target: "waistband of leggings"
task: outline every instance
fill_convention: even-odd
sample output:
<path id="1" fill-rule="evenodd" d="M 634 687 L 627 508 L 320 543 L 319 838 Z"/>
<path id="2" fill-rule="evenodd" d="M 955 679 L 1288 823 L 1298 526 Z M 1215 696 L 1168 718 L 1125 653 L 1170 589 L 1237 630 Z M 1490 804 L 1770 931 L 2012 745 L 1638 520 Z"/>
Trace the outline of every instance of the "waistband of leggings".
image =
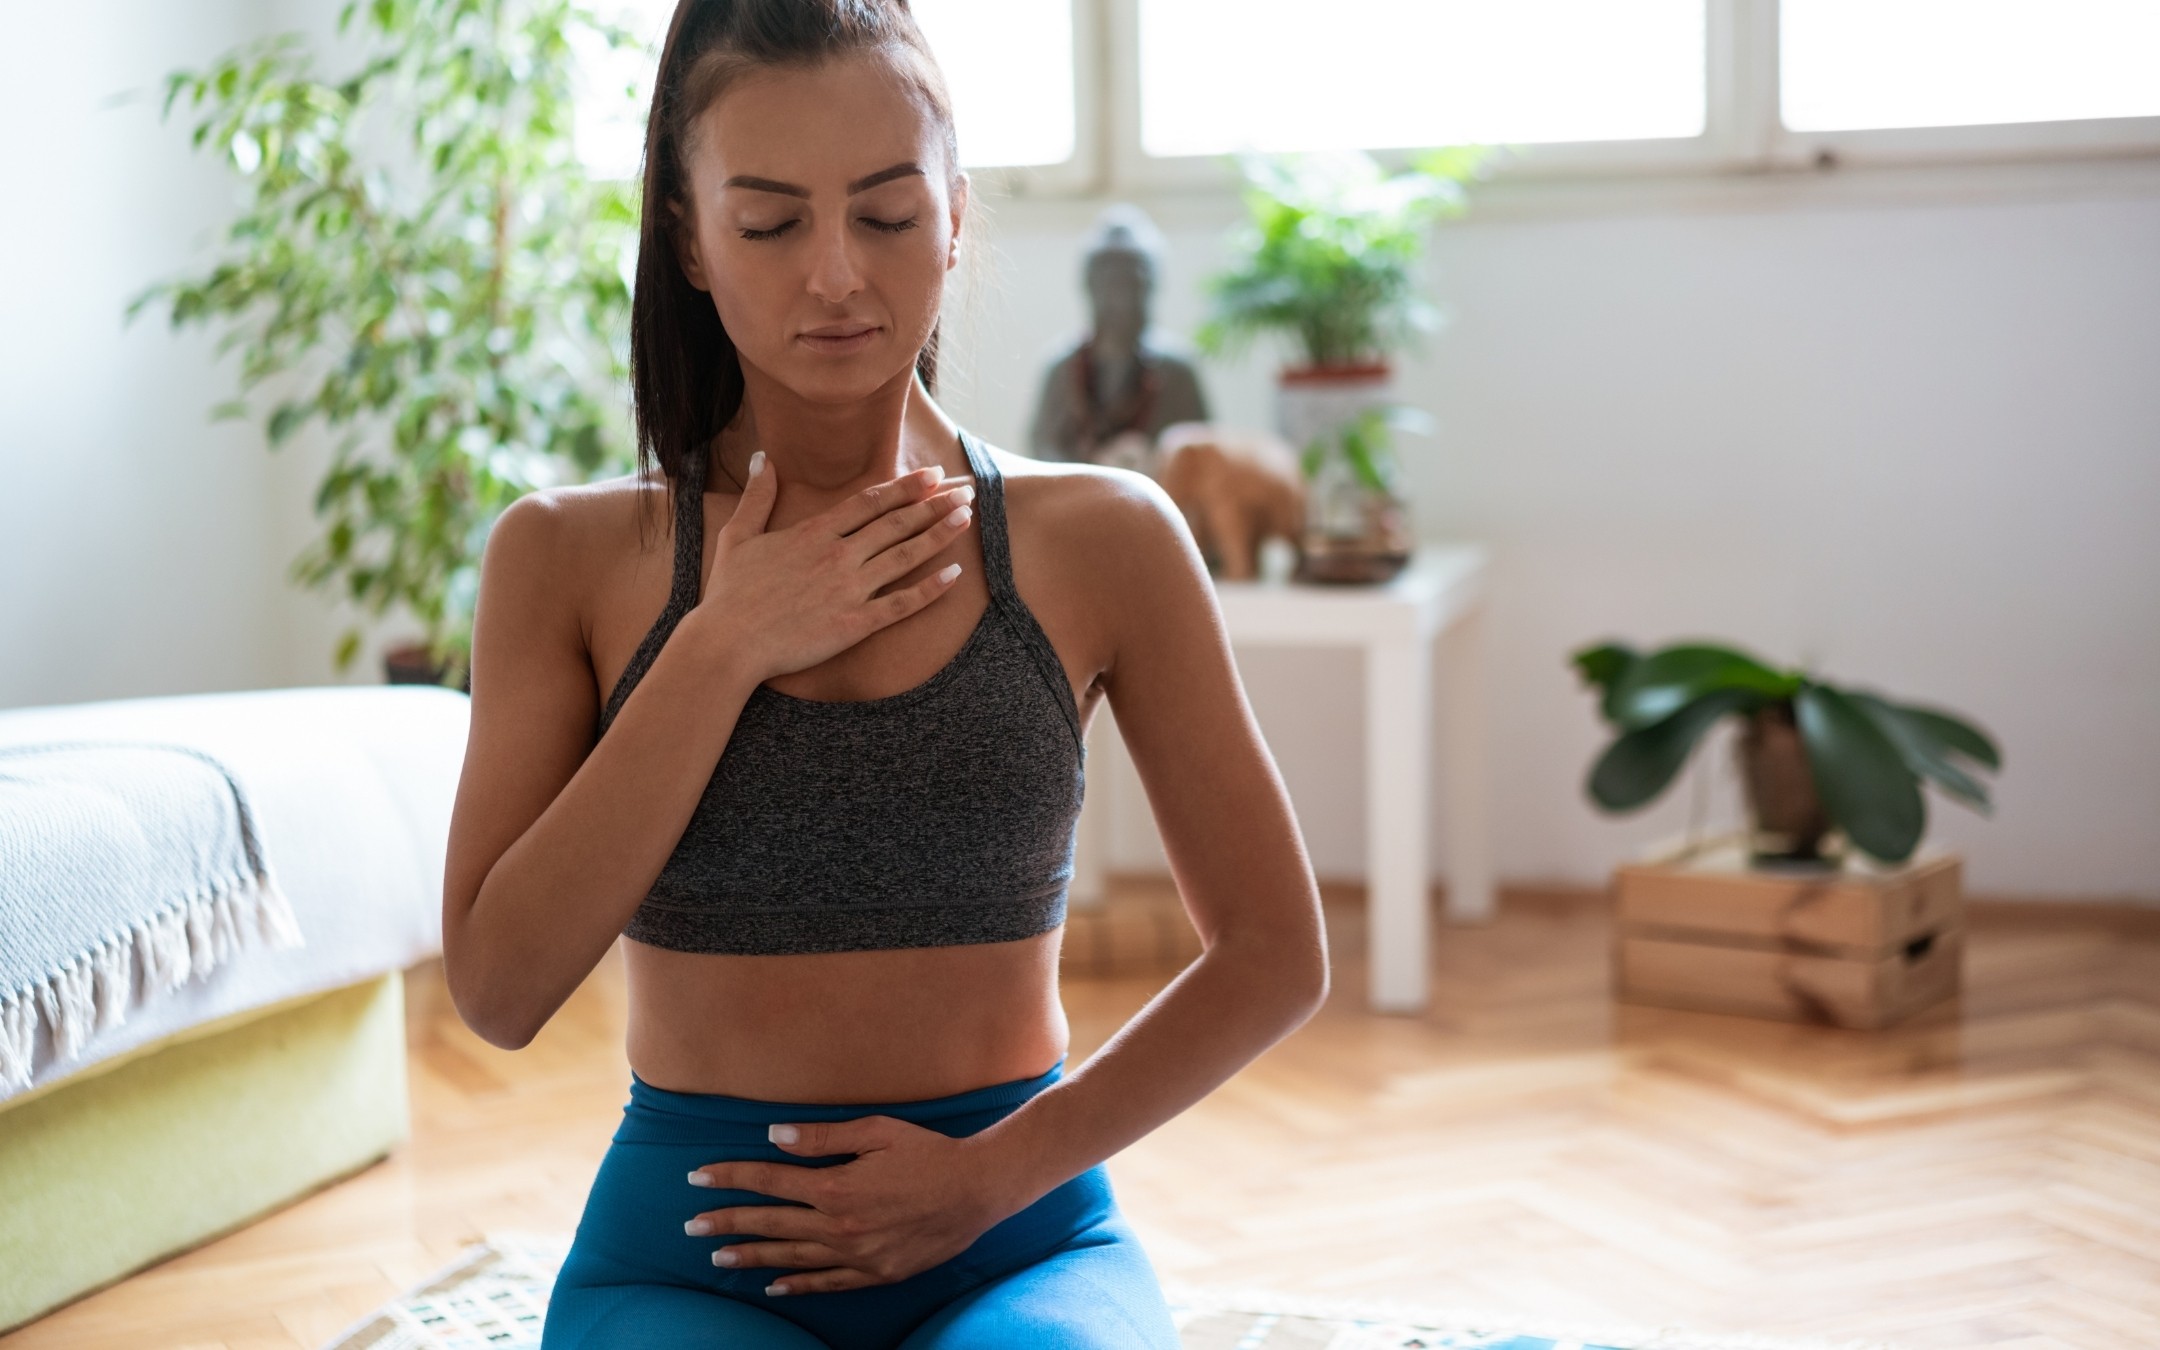
<path id="1" fill-rule="evenodd" d="M 680 1092 L 656 1087 L 632 1073 L 631 1107 L 718 1121 L 764 1124 L 783 1120 L 803 1123 L 852 1119 L 867 1115 L 889 1115 L 915 1123 L 1016 1106 L 1060 1080 L 1068 1057 L 1063 1056 L 1042 1074 L 941 1097 L 889 1103 L 795 1103 L 754 1099 L 718 1094 Z"/>

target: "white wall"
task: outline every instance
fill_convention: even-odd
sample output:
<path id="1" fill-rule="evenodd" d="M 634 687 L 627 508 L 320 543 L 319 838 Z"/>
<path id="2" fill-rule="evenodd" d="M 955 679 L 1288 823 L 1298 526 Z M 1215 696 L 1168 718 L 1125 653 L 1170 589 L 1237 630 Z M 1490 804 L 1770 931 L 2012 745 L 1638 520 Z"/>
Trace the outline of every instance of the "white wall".
<path id="1" fill-rule="evenodd" d="M 1992 822 L 1930 796 L 1934 837 L 1966 850 L 1977 891 L 2160 898 L 2160 263 L 2160 198 L 2143 169 L 2042 198 L 1985 191 L 1956 202 L 1749 198 L 1738 208 L 1618 208 L 1455 222 L 1438 236 L 1432 278 L 1454 321 L 1403 373 L 1402 392 L 1438 415 L 1437 436 L 1405 445 L 1423 534 L 1486 541 L 1496 551 L 1490 687 L 1497 862 L 1505 879 L 1595 882 L 1628 850 L 1683 828 L 1685 790 L 1637 818 L 1605 819 L 1583 804 L 1579 784 L 1604 735 L 1564 660 L 1576 645 L 1611 634 L 1648 645 L 1692 634 L 1733 639 L 1776 661 L 1967 712 L 2000 735 L 2007 761 Z M 974 337 L 974 380 L 951 400 L 963 417 L 1000 444 L 1021 445 L 1038 362 L 1083 320 L 1074 276 L 1076 245 L 1094 207 L 1015 202 L 996 211 L 996 265 L 962 334 Z M 1361 690 L 1354 656 L 1254 651 L 1240 660 L 1323 876 L 1362 876 Z M 1192 330 L 1199 279 L 1219 265 L 1228 205 L 1185 198 L 1151 203 L 1173 250 L 1158 319 L 1173 334 Z M 1219 417 L 1263 426 L 1270 415 L 1265 361 L 1206 370 Z M 1115 865 L 1152 868 L 1161 855 L 1128 765 L 1118 776 Z"/>
<path id="2" fill-rule="evenodd" d="M 1422 527 L 1430 536 L 1482 538 L 1495 548 L 1492 739 L 1499 867 L 1512 880 L 1595 881 L 1625 851 L 1680 826 L 1682 792 L 1637 819 L 1606 820 L 1582 805 L 1578 783 L 1602 735 L 1563 658 L 1592 637 L 1728 636 L 1777 659 L 1971 712 L 2000 734 L 2010 757 L 1992 823 L 1937 804 L 1937 836 L 1968 850 L 1976 890 L 2160 898 L 2160 381 L 2160 192 L 2114 184 L 2053 193 L 1875 205 L 1815 197 L 1729 209 L 1645 206 L 1458 222 L 1438 238 L 1433 281 L 1456 321 L 1405 373 L 1405 392 L 1440 416 L 1440 435 L 1408 450 Z M 0 54 L 0 307 L 0 706 L 367 678 L 333 676 L 327 653 L 345 615 L 284 579 L 315 526 L 308 506 L 319 460 L 304 444 L 271 455 L 250 427 L 203 420 L 232 382 L 200 333 L 176 337 L 153 317 L 123 330 L 120 308 L 143 283 L 201 263 L 235 188 L 147 104 L 109 101 L 307 6 L 228 0 L 170 6 L 103 1 L 19 8 Z M 948 403 L 983 435 L 1018 448 L 1041 360 L 1080 323 L 1074 251 L 1099 202 L 998 206 L 984 284 L 951 315 Z M 1324 876 L 1361 874 L 1360 681 L 1349 656 L 1252 652 L 1245 673 Z M 1191 197 L 1152 203 L 1174 250 L 1158 316 L 1170 333 L 1190 332 L 1233 205 Z M 1221 415 L 1256 425 L 1268 420 L 1267 369 L 1258 358 L 1205 372 Z M 1127 781 L 1118 862 L 1144 866 L 1155 853 L 1137 782 Z"/>
<path id="3" fill-rule="evenodd" d="M 272 601 L 279 582 L 265 541 L 271 509 L 261 447 L 242 427 L 205 425 L 214 373 L 206 341 L 174 338 L 153 315 L 123 330 L 122 307 L 140 287 L 186 264 L 192 244 L 221 217 L 230 193 L 208 164 L 188 158 L 184 129 L 158 125 L 159 77 L 172 66 L 202 60 L 260 27 L 260 3 L 153 5 L 104 2 L 11 7 L 0 53 L 0 181 L 9 185 L 0 219 L 0 357 L 0 704 L 55 702 L 137 693 L 203 690 L 256 684 L 283 661 Z"/>

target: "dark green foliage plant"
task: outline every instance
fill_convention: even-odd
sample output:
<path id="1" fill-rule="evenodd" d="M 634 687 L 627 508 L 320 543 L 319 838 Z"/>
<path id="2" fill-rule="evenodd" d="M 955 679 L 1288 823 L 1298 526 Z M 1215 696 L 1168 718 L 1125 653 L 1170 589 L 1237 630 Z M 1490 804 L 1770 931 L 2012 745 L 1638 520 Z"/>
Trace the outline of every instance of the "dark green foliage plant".
<path id="1" fill-rule="evenodd" d="M 1987 734 L 1960 716 L 1936 708 L 1893 702 L 1871 692 L 1832 685 L 1799 671 L 1779 671 L 1730 646 L 1682 642 L 1645 655 L 1622 643 L 1603 643 L 1580 648 L 1570 659 L 1585 684 L 1598 692 L 1600 713 L 1618 734 L 1590 769 L 1586 787 L 1590 799 L 1607 811 L 1622 812 L 1648 805 L 1671 783 L 1703 735 L 1724 717 L 1788 711 L 1797 728 L 1824 813 L 1856 848 L 1885 863 L 1903 862 L 1911 856 L 1926 828 L 1922 780 L 1984 814 L 1991 808 L 1987 790 L 1975 773 L 2001 768 L 2000 750 Z"/>
<path id="2" fill-rule="evenodd" d="M 130 303 L 128 317 L 161 304 L 174 327 L 216 326 L 219 352 L 238 351 L 238 396 L 217 405 L 213 418 L 258 418 L 273 450 L 313 423 L 333 434 L 330 465 L 313 498 L 322 533 L 293 565 L 292 578 L 314 589 L 335 588 L 377 616 L 402 602 L 421 622 L 429 655 L 453 685 L 465 677 L 480 555 L 491 524 L 513 500 L 534 488 L 624 471 L 634 463 L 625 392 L 629 292 L 624 268 L 636 241 L 634 184 L 593 179 L 580 164 L 573 139 L 578 43 L 634 47 L 632 34 L 568 0 L 348 0 L 336 31 L 359 39 L 358 68 L 335 78 L 319 76 L 307 41 L 282 33 L 166 79 L 163 115 L 189 110 L 195 149 L 219 155 L 243 180 L 245 201 L 209 270 L 153 285 Z M 349 668 L 363 638 L 357 627 L 340 636 L 335 665 Z"/>
<path id="3" fill-rule="evenodd" d="M 1207 282 L 1213 313 L 1194 335 L 1197 347 L 1209 356 L 1234 353 L 1262 333 L 1281 333 L 1293 338 L 1307 366 L 1359 366 L 1384 359 L 1436 323 L 1436 310 L 1417 294 L 1417 271 L 1430 225 L 1465 208 L 1464 183 L 1474 178 L 1487 153 L 1483 147 L 1452 147 L 1418 153 L 1407 170 L 1387 174 L 1371 156 L 1360 152 L 1283 155 L 1238 155 L 1250 219 L 1233 240 L 1233 265 Z"/>

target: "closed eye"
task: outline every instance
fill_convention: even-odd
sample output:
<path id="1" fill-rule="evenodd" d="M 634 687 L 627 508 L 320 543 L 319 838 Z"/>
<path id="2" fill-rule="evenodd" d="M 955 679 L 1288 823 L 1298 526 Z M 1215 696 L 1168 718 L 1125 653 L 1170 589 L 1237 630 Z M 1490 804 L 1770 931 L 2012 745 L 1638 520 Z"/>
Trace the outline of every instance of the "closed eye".
<path id="1" fill-rule="evenodd" d="M 745 228 L 740 231 L 741 237 L 747 240 L 767 240 L 779 237 L 800 222 L 792 219 L 768 229 Z M 918 221 L 913 217 L 898 221 L 888 221 L 872 217 L 861 217 L 863 223 L 883 232 L 898 233 L 916 228 Z"/>

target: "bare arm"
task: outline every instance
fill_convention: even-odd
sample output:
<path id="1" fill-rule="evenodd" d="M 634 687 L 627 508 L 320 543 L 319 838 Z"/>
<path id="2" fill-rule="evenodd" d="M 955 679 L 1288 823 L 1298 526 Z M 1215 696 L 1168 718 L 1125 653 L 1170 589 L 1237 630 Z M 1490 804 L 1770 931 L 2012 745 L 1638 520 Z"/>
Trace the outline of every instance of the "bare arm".
<path id="1" fill-rule="evenodd" d="M 1159 486 L 1137 474 L 1122 474 L 1129 487 L 1099 551 L 1103 602 L 1119 614 L 1114 664 L 1102 679 L 1163 836 L 1172 872 L 1206 950 L 1080 1068 L 976 1136 L 1014 1211 L 1135 1141 L 1194 1104 L 1309 1018 L 1325 1000 L 1330 979 L 1318 891 L 1288 797 L 1243 695 L 1210 579 L 1182 515 Z"/>
<path id="2" fill-rule="evenodd" d="M 762 533 L 774 490 L 771 469 L 754 478 L 717 548 L 700 601 L 679 623 L 597 744 L 593 672 L 576 609 L 576 555 L 562 507 L 542 492 L 519 500 L 498 521 L 487 545 L 474 627 L 471 731 L 452 818 L 445 878 L 443 936 L 446 982 L 461 1016 L 486 1040 L 511 1049 L 526 1044 L 586 977 L 629 921 L 681 838 L 752 690 L 766 677 L 814 664 L 941 596 L 952 581 L 939 573 L 881 596 L 876 592 L 948 545 L 959 529 L 943 519 L 968 488 L 936 493 L 937 477 L 917 473 L 879 485 L 786 530 Z"/>

